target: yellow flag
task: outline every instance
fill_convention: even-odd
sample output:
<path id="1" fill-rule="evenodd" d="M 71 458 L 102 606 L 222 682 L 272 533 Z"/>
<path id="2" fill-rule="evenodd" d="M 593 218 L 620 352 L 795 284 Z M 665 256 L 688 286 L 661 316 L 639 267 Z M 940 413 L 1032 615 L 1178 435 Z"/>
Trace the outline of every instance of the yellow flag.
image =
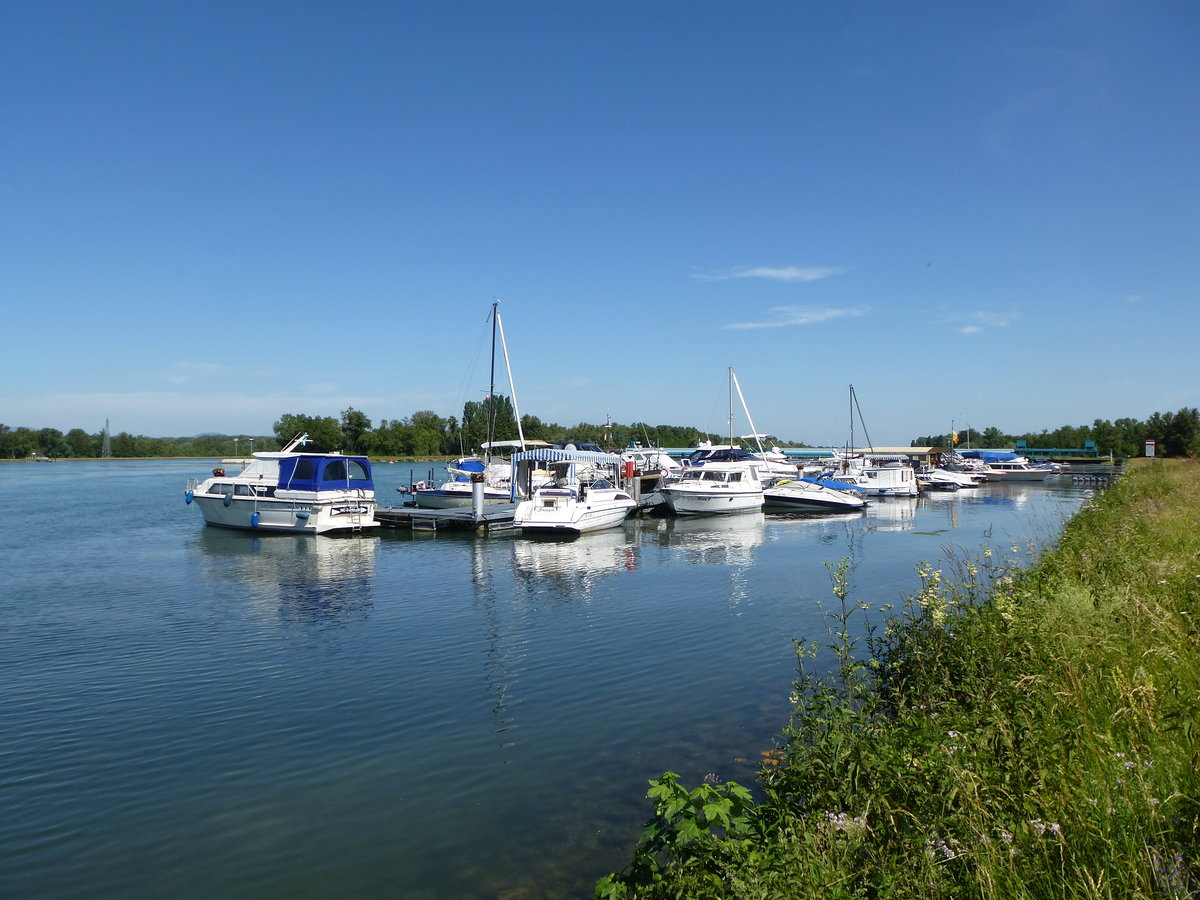
<path id="1" fill-rule="evenodd" d="M 957 431 L 951 433 L 952 444 L 957 444 L 959 440 Z"/>

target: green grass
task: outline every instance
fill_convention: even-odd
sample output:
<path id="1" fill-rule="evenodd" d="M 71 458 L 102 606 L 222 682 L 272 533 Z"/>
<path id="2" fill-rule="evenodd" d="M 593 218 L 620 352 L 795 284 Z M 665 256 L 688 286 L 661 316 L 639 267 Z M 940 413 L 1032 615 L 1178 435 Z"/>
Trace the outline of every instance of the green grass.
<path id="1" fill-rule="evenodd" d="M 1200 648 L 1200 462 L 1156 461 L 1137 468 L 1079 512 L 1054 548 L 1026 572 L 1016 565 L 1020 548 L 981 548 L 978 559 L 953 558 L 921 569 L 922 589 L 865 637 L 855 639 L 851 621 L 872 611 L 856 600 L 848 566 L 831 567 L 835 603 L 827 611 L 825 641 L 798 644 L 793 716 L 760 776 L 761 803 L 734 784 L 703 785 L 689 792 L 671 772 L 651 784 L 654 815 L 628 867 L 598 883 L 597 897 L 1200 898 Z"/>

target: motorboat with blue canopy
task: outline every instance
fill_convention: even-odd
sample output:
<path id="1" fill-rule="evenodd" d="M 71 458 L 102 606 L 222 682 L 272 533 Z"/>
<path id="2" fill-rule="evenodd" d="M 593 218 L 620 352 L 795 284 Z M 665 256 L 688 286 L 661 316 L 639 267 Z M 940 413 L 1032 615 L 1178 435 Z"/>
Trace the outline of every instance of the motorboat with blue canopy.
<path id="1" fill-rule="evenodd" d="M 512 500 L 518 504 L 514 513 L 514 526 L 526 533 L 578 534 L 613 527 L 620 524 L 636 505 L 635 499 L 619 484 L 625 461 L 620 456 L 595 450 L 551 447 L 531 450 L 513 455 Z"/>
<path id="2" fill-rule="evenodd" d="M 279 451 L 256 451 L 240 473 L 229 475 L 223 467 L 214 468 L 211 476 L 202 480 L 190 479 L 185 490 L 185 502 L 199 507 L 207 523 L 214 526 L 252 530 L 315 534 L 339 531 L 355 531 L 379 525 L 375 518 L 375 490 L 369 458 L 359 456 L 346 456 L 338 452 L 310 453 L 302 449 L 309 440 L 308 434 L 300 434 Z"/>

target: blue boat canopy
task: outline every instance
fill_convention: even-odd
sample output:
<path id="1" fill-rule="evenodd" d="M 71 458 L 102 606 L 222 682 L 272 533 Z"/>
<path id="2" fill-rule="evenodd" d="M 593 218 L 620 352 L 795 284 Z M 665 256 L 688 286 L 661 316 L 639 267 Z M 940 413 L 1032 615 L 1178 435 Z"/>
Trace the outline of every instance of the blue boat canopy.
<path id="1" fill-rule="evenodd" d="M 692 465 L 699 466 L 712 462 L 762 462 L 762 460 L 739 447 L 721 448 L 713 450 L 702 448 L 695 451 L 689 456 Z"/>
<path id="2" fill-rule="evenodd" d="M 977 450 L 963 450 L 958 452 L 962 457 L 972 459 L 978 459 L 988 463 L 997 462 L 1009 462 L 1019 458 L 1018 454 L 1001 451 Z"/>
<path id="3" fill-rule="evenodd" d="M 618 455 L 601 452 L 578 450 L 569 450 L 554 448 L 541 448 L 514 454 L 510 459 L 514 464 L 523 461 L 554 462 L 585 462 L 603 465 L 619 465 L 624 460 Z"/>
<path id="4" fill-rule="evenodd" d="M 279 458 L 279 476 L 278 487 L 289 490 L 310 491 L 355 489 L 374 490 L 369 460 L 364 457 L 351 457 L 335 455 L 304 454 Z"/>

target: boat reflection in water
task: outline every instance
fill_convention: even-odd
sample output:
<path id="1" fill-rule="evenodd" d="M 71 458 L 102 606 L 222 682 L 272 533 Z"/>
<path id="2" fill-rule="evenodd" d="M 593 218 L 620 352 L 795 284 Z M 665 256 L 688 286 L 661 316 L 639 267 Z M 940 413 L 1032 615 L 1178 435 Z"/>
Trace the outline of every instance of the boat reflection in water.
<path id="1" fill-rule="evenodd" d="M 520 577 L 531 580 L 548 579 L 567 583 L 576 588 L 587 587 L 597 578 L 635 569 L 639 563 L 639 556 L 632 539 L 624 527 L 581 535 L 569 540 L 529 538 L 517 539 L 511 544 L 515 570 Z"/>
<path id="2" fill-rule="evenodd" d="M 865 518 L 865 508 L 849 512 L 832 513 L 820 511 L 810 512 L 791 512 L 783 514 L 770 514 L 770 520 L 773 530 L 785 530 L 790 533 L 802 531 L 817 534 L 817 540 L 825 544 L 845 539 L 852 524 Z"/>
<path id="3" fill-rule="evenodd" d="M 660 544 L 681 549 L 692 563 L 727 565 L 750 565 L 753 561 L 753 549 L 763 542 L 765 517 L 761 510 L 726 516 L 703 516 L 671 518 L 664 520 L 665 524 L 660 536 Z"/>
<path id="4" fill-rule="evenodd" d="M 353 620 L 369 615 L 374 606 L 373 579 L 379 538 L 373 534 L 334 537 L 319 535 L 284 534 L 249 537 L 245 532 L 206 528 L 197 534 L 205 580 L 227 581 L 246 587 L 256 608 L 281 620 Z"/>
<path id="5" fill-rule="evenodd" d="M 867 507 L 865 518 L 865 526 L 868 530 L 893 532 L 913 530 L 919 500 L 917 496 L 890 496 L 878 500 Z"/>

